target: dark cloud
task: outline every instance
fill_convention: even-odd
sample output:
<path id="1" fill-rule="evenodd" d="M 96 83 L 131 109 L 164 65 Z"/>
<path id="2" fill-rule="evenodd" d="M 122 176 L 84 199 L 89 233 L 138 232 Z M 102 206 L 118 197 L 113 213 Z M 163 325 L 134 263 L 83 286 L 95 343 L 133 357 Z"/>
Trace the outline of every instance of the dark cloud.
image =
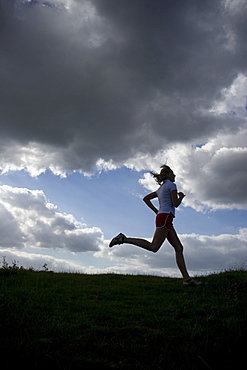
<path id="1" fill-rule="evenodd" d="M 27 6 L 24 1 L 1 1 L 1 36 L 0 40 L 1 60 L 1 98 L 0 135 L 6 146 L 15 148 L 11 157 L 8 150 L 3 152 L 1 168 L 11 165 L 21 168 L 28 166 L 30 152 L 23 157 L 23 150 L 32 147 L 32 160 L 52 169 L 62 172 L 77 170 L 91 171 L 100 158 L 121 163 L 141 152 L 153 154 L 164 147 L 167 143 L 203 140 L 222 130 L 235 130 L 229 117 L 212 115 L 208 110 L 220 95 L 223 88 L 230 86 L 239 73 L 246 72 L 246 47 L 245 38 L 247 5 L 240 2 L 241 12 L 229 2 L 219 1 L 200 2 L 196 1 L 129 1 L 117 2 L 112 0 L 68 1 L 62 7 L 60 2 L 49 1 L 57 7 L 43 6 L 41 0 Z M 48 155 L 44 162 L 40 155 L 34 155 L 38 150 Z M 243 126 L 243 120 L 237 116 L 237 127 Z M 16 158 L 14 151 L 22 153 L 21 160 Z"/>

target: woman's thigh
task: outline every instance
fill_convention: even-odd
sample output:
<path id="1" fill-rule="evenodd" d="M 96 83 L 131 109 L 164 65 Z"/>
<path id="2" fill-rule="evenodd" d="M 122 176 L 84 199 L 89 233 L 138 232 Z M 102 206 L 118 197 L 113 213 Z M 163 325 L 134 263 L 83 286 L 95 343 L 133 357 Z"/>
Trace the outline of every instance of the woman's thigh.
<path id="1" fill-rule="evenodd" d="M 155 253 L 162 245 L 167 237 L 169 230 L 168 230 L 164 227 L 162 228 L 156 228 L 156 230 L 153 239 L 152 243 L 154 248 Z"/>

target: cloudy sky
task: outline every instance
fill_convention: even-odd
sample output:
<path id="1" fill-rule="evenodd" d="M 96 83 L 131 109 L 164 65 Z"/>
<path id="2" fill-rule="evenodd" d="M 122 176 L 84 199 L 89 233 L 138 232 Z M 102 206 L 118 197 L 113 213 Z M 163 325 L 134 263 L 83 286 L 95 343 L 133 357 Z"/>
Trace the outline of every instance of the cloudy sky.
<path id="1" fill-rule="evenodd" d="M 245 0 L 47 0 L 0 0 L 0 219 L 0 261 L 4 256 L 11 266 L 14 260 L 19 265 L 41 269 L 45 263 L 53 271 L 79 271 L 87 273 L 115 272 L 180 276 L 175 265 L 174 253 L 167 241 L 156 255 L 128 245 L 108 249 L 109 240 L 121 231 L 130 236 L 151 238 L 154 230 L 154 214 L 143 204 L 142 197 L 157 188 L 148 170 L 158 171 L 161 164 L 167 163 L 175 172 L 178 189 L 187 195 L 177 212 L 174 225 L 185 247 L 185 256 L 190 274 L 203 274 L 231 268 L 247 267 L 247 146 L 247 4 Z"/>

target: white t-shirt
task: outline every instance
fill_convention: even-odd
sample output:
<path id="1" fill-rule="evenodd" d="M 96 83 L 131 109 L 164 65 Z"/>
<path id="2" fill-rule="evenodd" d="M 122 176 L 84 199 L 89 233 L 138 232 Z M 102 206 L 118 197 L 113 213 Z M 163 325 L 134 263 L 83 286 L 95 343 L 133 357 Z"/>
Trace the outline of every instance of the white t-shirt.
<path id="1" fill-rule="evenodd" d="M 157 213 L 172 213 L 175 217 L 175 208 L 172 204 L 172 201 L 170 192 L 173 190 L 177 190 L 176 184 L 172 182 L 169 180 L 165 180 L 164 182 L 156 192 L 156 193 L 158 197 L 160 207 L 159 208 L 159 212 Z"/>

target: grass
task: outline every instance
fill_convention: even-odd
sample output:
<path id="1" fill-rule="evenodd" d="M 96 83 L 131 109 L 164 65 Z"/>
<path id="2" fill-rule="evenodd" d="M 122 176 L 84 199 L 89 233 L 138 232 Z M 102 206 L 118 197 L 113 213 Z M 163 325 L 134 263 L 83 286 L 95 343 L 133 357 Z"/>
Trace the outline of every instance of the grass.
<path id="1" fill-rule="evenodd" d="M 27 271 L 22 269 L 1 268 L 0 273 L 0 331 L 1 365 L 15 369 L 22 366 L 28 369 L 42 369 L 49 366 L 55 369 L 133 369 L 137 370 L 182 369 L 239 369 L 246 362 L 247 324 L 247 271 L 231 271 L 200 278 L 204 286 L 192 288 L 182 288 L 181 279 L 147 276 L 113 275 L 90 275 Z"/>

